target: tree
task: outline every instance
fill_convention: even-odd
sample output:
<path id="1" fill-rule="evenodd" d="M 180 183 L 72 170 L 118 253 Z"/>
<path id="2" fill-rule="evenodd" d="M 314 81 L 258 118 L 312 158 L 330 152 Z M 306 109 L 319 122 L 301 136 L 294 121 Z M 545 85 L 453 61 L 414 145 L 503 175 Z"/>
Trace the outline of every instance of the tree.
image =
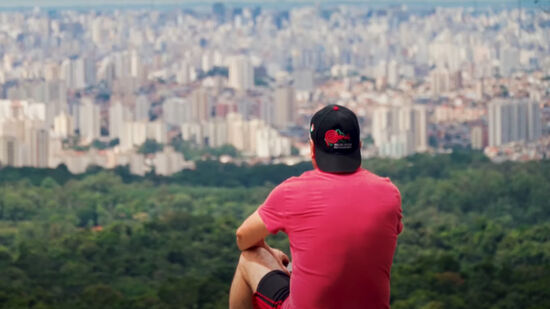
<path id="1" fill-rule="evenodd" d="M 138 152 L 142 154 L 153 154 L 157 152 L 159 152 L 163 150 L 163 145 L 159 143 L 152 139 L 148 139 L 139 147 Z"/>
<path id="2" fill-rule="evenodd" d="M 263 202 L 273 187 L 287 178 L 311 169 L 311 162 L 294 166 L 225 164 L 212 160 L 197 162 L 197 169 L 184 171 L 171 177 L 129 175 L 126 167 L 110 171 L 99 168 L 82 175 L 72 175 L 62 166 L 56 169 L 2 168 L 0 175 L 0 307 L 9 308 L 226 308 L 229 287 L 239 255 L 234 243 L 234 232 L 238 225 Z M 391 275 L 391 308 L 521 308 L 528 304 L 532 308 L 550 308 L 548 293 L 550 273 L 550 213 L 546 210 L 550 196 L 550 161 L 493 164 L 479 152 L 462 151 L 448 155 L 420 154 L 397 160 L 376 158 L 363 161 L 362 165 L 381 176 L 389 176 L 402 194 L 405 229 L 399 237 Z M 288 239 L 276 234 L 268 239 L 268 243 L 289 253 Z"/>

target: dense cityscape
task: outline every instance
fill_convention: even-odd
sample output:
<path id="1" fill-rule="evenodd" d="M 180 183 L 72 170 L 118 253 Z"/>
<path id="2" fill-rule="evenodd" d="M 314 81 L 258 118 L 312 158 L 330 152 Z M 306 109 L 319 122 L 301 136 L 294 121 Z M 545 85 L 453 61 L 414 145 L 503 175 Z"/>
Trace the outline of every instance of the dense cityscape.
<path id="1" fill-rule="evenodd" d="M 233 281 L 242 270 L 238 228 L 283 187 L 281 221 L 296 221 L 296 227 L 315 237 L 297 242 L 292 228 L 267 237 L 267 243 L 290 257 L 294 279 L 300 268 L 339 283 L 349 270 L 331 271 L 325 264 L 343 255 L 347 265 L 356 266 L 380 259 L 386 237 L 372 215 L 387 208 L 349 212 L 356 199 L 344 186 L 362 193 L 373 191 L 361 204 L 388 205 L 395 195 L 383 195 L 378 182 L 370 182 L 371 175 L 394 184 L 399 193 L 402 226 L 389 269 L 389 307 L 393 309 L 550 308 L 550 25 L 550 0 L 261 0 L 0 0 L 0 309 L 228 309 Z M 362 181 L 349 174 L 307 179 L 299 200 L 314 206 L 322 195 L 340 202 L 333 214 L 312 230 L 305 215 L 289 211 L 295 197 L 286 185 L 322 170 L 311 161 L 309 140 L 310 116 L 329 103 L 351 108 L 359 117 L 362 145 L 362 169 L 370 174 Z M 357 245 L 364 255 L 356 258 L 332 245 L 346 240 L 320 237 L 344 221 L 346 231 L 367 228 L 381 246 Z M 371 280 L 355 269 L 353 285 L 361 288 L 343 304 L 326 302 L 326 308 L 360 308 L 353 301 L 367 296 Z M 293 249 L 310 241 L 323 245 L 312 251 L 322 270 L 300 266 L 304 258 Z M 327 286 L 328 296 L 341 293 Z M 311 208 L 310 215 L 318 216 L 318 209 Z M 331 179 L 346 181 L 341 186 Z"/>
<path id="2" fill-rule="evenodd" d="M 0 166 L 56 167 L 63 163 L 73 173 L 82 173 L 92 166 L 110 168 L 127 164 L 132 174 L 143 175 L 152 171 L 161 175 L 170 175 L 187 168 L 194 168 L 194 161 L 211 158 L 224 162 L 269 163 L 293 164 L 307 160 L 309 153 L 308 134 L 309 116 L 326 104 L 343 104 L 356 112 L 362 125 L 363 157 L 401 158 L 418 152 L 447 153 L 457 149 L 479 149 L 495 162 L 538 160 L 550 156 L 550 13 L 536 8 L 491 9 L 458 7 L 413 9 L 404 5 L 379 8 L 352 5 L 327 8 L 320 5 L 284 9 L 230 6 L 218 3 L 193 9 L 51 10 L 39 8 L 0 12 Z"/>

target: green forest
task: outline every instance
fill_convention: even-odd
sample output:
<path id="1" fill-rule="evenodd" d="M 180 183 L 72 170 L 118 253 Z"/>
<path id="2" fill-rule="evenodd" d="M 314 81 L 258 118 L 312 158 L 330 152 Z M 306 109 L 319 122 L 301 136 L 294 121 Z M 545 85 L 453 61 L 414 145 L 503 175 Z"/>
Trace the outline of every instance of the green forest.
<path id="1" fill-rule="evenodd" d="M 151 174 L 141 177 L 130 175 L 126 167 L 108 171 L 92 167 L 83 175 L 71 175 L 63 165 L 56 169 L 0 168 L 0 308 L 68 308 L 227 308 L 229 288 L 238 256 L 234 233 L 241 221 L 261 204 L 273 187 L 285 179 L 312 168 L 310 162 L 294 166 L 271 165 L 241 166 L 201 160 L 195 170 L 185 170 L 171 177 L 161 177 Z M 550 309 L 550 161 L 494 164 L 478 152 L 456 152 L 446 155 L 416 155 L 399 160 L 371 159 L 363 162 L 363 167 L 392 180 L 401 189 L 405 228 L 399 238 L 391 276 L 391 305 L 393 309 L 517 308 Z M 268 243 L 289 253 L 288 244 L 282 234 L 269 237 Z"/>

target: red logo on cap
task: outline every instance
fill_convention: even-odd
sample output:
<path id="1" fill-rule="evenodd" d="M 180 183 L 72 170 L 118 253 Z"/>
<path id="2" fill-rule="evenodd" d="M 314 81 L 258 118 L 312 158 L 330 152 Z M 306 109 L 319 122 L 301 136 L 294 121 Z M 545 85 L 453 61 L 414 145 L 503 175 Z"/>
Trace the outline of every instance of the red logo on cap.
<path id="1" fill-rule="evenodd" d="M 325 136 L 325 141 L 327 146 L 331 146 L 337 143 L 341 140 L 350 140 L 350 138 L 349 134 L 345 135 L 340 129 L 335 129 L 337 130 L 330 130 L 326 131 Z"/>

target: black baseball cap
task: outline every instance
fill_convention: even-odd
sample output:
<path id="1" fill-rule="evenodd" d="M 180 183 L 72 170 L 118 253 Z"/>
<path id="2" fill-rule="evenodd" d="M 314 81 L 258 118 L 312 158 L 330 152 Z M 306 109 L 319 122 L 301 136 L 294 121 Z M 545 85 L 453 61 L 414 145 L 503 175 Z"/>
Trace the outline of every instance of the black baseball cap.
<path id="1" fill-rule="evenodd" d="M 315 147 L 315 158 L 319 169 L 325 172 L 334 173 L 351 173 L 356 171 L 361 165 L 360 140 L 360 131 L 358 121 L 356 115 L 349 109 L 343 106 L 331 104 L 325 107 L 314 114 L 311 120 L 310 127 L 310 135 Z"/>

